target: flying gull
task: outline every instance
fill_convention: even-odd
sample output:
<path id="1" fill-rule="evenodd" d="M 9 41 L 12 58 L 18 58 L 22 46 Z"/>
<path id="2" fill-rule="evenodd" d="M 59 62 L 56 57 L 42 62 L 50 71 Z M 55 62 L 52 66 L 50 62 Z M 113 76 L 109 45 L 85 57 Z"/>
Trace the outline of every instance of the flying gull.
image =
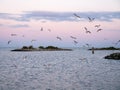
<path id="1" fill-rule="evenodd" d="M 27 56 L 25 56 L 24 55 L 23 60 L 26 60 L 27 58 Z"/>
<path id="2" fill-rule="evenodd" d="M 76 13 L 72 14 L 78 18 L 82 18 L 76 14 Z"/>
<path id="3" fill-rule="evenodd" d="M 62 40 L 62 38 L 57 36 L 56 38 L 59 40 Z"/>
<path id="4" fill-rule="evenodd" d="M 41 27 L 40 31 L 43 31 L 43 27 Z"/>
<path id="5" fill-rule="evenodd" d="M 17 36 L 17 34 L 11 34 L 11 36 Z"/>
<path id="6" fill-rule="evenodd" d="M 95 18 L 92 18 L 88 17 L 89 21 L 90 22 L 94 21 Z"/>
<path id="7" fill-rule="evenodd" d="M 22 37 L 25 37 L 23 34 Z"/>
<path id="8" fill-rule="evenodd" d="M 8 43 L 9 45 L 11 42 L 11 40 L 9 40 Z"/>
<path id="9" fill-rule="evenodd" d="M 51 32 L 51 29 L 48 29 L 49 32 Z"/>
<path id="10" fill-rule="evenodd" d="M 37 40 L 31 40 L 31 42 L 35 41 Z"/>
<path id="11" fill-rule="evenodd" d="M 90 45 L 88 44 L 85 45 L 88 47 L 90 47 Z"/>
<path id="12" fill-rule="evenodd" d="M 101 31 L 103 29 L 98 29 L 97 32 Z"/>
<path id="13" fill-rule="evenodd" d="M 86 31 L 86 33 L 91 33 L 91 31 L 87 31 L 89 30 L 85 27 L 84 28 Z"/>
<path id="14" fill-rule="evenodd" d="M 74 39 L 74 44 L 78 44 L 79 43 L 75 40 Z"/>
<path id="15" fill-rule="evenodd" d="M 96 28 L 98 28 L 102 25 L 98 24 L 100 25 L 95 25 Z"/>
<path id="16" fill-rule="evenodd" d="M 118 45 L 116 44 L 120 43 L 120 40 L 118 40 L 115 44 Z"/>
<path id="17" fill-rule="evenodd" d="M 78 39 L 76 37 L 70 36 L 72 39 Z"/>

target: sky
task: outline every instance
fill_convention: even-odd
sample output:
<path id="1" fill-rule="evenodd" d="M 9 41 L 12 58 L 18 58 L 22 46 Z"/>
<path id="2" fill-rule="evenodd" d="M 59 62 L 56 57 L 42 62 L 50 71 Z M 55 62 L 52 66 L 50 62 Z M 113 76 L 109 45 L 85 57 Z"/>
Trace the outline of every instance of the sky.
<path id="1" fill-rule="evenodd" d="M 120 47 L 120 42 L 118 42 L 120 39 L 120 0 L 68 0 L 0 0 L 0 47 L 21 47 L 24 45 L 28 45 L 26 46 L 32 45 L 36 47 L 41 46 L 46 46 L 50 45 L 62 47 L 87 47 L 87 45 L 96 47 L 100 47 L 113 46 Z M 92 33 L 87 33 L 87 31 L 89 31 Z M 61 39 L 61 40 L 57 38 L 58 37 L 62 38 Z M 97 25 L 100 27 L 95 27 Z M 70 36 L 74 37 L 76 38 L 70 38 L 72 37 Z M 8 41 L 10 41 L 9 45 Z M 91 19 L 92 21 L 89 20 Z"/>

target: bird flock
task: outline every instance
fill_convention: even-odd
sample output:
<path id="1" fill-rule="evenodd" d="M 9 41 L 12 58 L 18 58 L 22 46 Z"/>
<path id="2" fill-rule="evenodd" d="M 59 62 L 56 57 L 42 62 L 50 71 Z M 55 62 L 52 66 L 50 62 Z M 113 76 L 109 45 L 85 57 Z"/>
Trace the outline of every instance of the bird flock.
<path id="1" fill-rule="evenodd" d="M 77 37 L 73 36 L 70 36 L 70 37 L 72 40 L 75 46 L 76 45 L 78 44 Z M 101 25 L 99 24 L 97 24 L 93 26 L 97 29 L 96 32 L 99 32 L 103 30 L 101 27 L 100 29 Z M 83 27 L 84 30 L 86 34 L 92 34 L 92 31 L 89 30 L 88 27 Z M 90 22 L 90 23 L 96 20 L 95 19 L 95 18 L 90 17 L 86 17 L 88 18 L 88 22 Z M 76 19 L 80 19 L 83 18 L 75 13 L 73 13 L 74 17 L 78 18 Z M 63 39 L 62 37 L 58 36 L 56 36 L 56 39 L 60 41 L 64 40 Z M 10 35 L 13 37 L 17 36 L 17 34 L 14 34 L 14 33 Z M 8 40 L 7 44 L 8 43 L 9 45 L 12 41 L 13 40 Z M 31 43 L 36 41 L 38 40 L 33 39 L 32 38 Z M 51 29 L 47 29 L 48 33 L 49 32 L 53 31 Z M 44 31 L 43 26 L 42 28 L 41 26 L 40 31 Z M 116 44 L 120 43 L 120 40 L 118 40 L 115 44 L 118 45 Z M 85 44 L 85 46 L 90 47 L 90 44 Z M 22 35 L 22 37 L 25 37 L 25 35 Z M 46 21 L 43 21 L 44 24 Z"/>

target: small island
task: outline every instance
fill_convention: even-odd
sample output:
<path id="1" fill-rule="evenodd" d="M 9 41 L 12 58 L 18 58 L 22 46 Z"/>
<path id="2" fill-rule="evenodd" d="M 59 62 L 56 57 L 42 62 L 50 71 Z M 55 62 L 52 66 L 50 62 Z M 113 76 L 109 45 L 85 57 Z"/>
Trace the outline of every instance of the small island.
<path id="1" fill-rule="evenodd" d="M 53 46 L 46 46 L 48 47 L 41 46 L 37 47 L 39 48 L 35 48 L 32 46 L 23 46 L 22 48 L 18 49 L 10 50 L 13 51 L 72 51 L 72 49 L 68 49 L 60 48 Z"/>
<path id="2" fill-rule="evenodd" d="M 94 48 L 94 50 L 120 50 L 120 48 L 110 47 L 105 47 L 101 48 Z M 87 50 L 91 50 L 93 49 L 89 49 Z"/>

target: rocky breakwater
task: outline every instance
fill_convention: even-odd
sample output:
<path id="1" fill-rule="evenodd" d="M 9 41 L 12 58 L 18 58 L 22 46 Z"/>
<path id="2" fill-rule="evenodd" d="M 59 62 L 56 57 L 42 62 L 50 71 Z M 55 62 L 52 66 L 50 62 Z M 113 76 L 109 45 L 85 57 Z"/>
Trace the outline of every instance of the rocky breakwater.
<path id="1" fill-rule="evenodd" d="M 109 59 L 120 60 L 120 52 L 116 52 L 118 53 L 113 53 L 104 57 L 105 59 Z"/>

